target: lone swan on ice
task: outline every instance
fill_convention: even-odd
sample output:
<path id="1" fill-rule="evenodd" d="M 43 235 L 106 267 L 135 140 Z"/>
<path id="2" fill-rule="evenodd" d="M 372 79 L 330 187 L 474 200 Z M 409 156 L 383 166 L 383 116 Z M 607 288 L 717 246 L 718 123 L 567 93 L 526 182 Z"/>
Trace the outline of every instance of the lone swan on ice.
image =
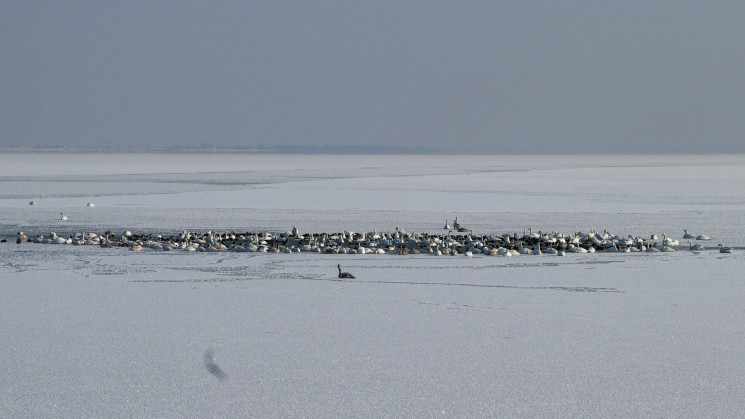
<path id="1" fill-rule="evenodd" d="M 340 278 L 355 278 L 355 276 L 348 272 L 342 272 L 340 265 L 339 264 L 337 265 L 339 273 L 338 276 Z"/>

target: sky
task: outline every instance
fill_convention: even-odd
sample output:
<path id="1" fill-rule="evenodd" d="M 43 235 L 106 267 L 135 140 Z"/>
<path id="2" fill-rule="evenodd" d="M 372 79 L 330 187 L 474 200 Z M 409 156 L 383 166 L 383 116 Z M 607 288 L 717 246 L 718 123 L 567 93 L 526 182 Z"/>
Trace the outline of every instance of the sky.
<path id="1" fill-rule="evenodd" d="M 635 1 L 611 2 L 579 1 L 224 1 L 3 1 L 0 9 L 0 146 L 22 145 L 116 147 L 195 147 L 207 144 L 224 147 L 286 146 L 315 147 L 401 147 L 463 153 L 531 154 L 612 153 L 745 153 L 745 2 Z"/>

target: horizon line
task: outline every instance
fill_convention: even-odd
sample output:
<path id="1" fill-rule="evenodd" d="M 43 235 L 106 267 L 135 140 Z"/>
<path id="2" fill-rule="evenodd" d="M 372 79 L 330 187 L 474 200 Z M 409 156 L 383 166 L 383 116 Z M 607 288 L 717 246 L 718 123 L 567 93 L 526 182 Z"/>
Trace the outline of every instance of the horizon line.
<path id="1" fill-rule="evenodd" d="M 486 149 L 467 150 L 441 149 L 433 147 L 373 146 L 337 146 L 333 145 L 313 146 L 284 145 L 270 146 L 263 145 L 257 146 L 219 146 L 206 144 L 199 146 L 175 146 L 153 147 L 129 146 L 117 147 L 107 146 L 31 145 L 16 145 L 0 146 L 0 153 L 19 153 L 58 154 L 73 153 L 102 154 L 192 154 L 208 152 L 214 154 L 226 154 L 230 153 L 247 154 L 325 155 L 332 154 L 386 155 L 391 154 L 424 155 L 542 155 L 691 155 L 714 155 L 745 154 L 745 151 L 735 152 L 711 152 L 689 151 L 652 152 L 646 153 L 618 151 L 603 152 L 598 150 L 574 152 L 570 153 L 545 151 L 541 152 L 511 151 L 507 153 Z"/>

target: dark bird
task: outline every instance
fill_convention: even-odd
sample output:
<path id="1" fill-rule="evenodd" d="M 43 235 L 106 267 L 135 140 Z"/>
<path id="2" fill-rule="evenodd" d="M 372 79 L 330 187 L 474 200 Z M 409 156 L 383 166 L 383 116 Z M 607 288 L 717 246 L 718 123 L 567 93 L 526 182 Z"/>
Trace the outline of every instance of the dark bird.
<path id="1" fill-rule="evenodd" d="M 227 375 L 213 360 L 213 354 L 212 350 L 207 350 L 204 354 L 204 364 L 207 369 L 209 373 L 217 377 L 221 381 L 227 380 Z"/>
<path id="2" fill-rule="evenodd" d="M 342 272 L 340 265 L 337 265 L 339 272 L 338 277 L 341 278 L 355 278 L 355 276 L 348 272 Z"/>

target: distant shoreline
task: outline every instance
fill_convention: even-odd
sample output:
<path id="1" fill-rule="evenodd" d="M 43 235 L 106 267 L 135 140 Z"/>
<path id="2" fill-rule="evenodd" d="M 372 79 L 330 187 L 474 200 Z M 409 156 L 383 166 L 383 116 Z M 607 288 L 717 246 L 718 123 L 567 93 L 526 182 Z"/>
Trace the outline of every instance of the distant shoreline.
<path id="1" fill-rule="evenodd" d="M 422 154 L 440 155 L 455 154 L 472 154 L 470 153 L 458 153 L 452 150 L 444 150 L 432 148 L 418 148 L 375 146 L 299 146 L 291 145 L 289 146 L 227 147 L 221 146 L 179 147 L 87 147 L 65 146 L 0 146 L 0 153 L 36 153 L 59 154 L 67 153 L 116 154 L 160 153 L 165 154 L 262 154 L 399 154 L 415 155 Z"/>
<path id="2" fill-rule="evenodd" d="M 596 150 L 583 153 L 537 153 L 523 152 L 511 150 L 507 153 L 490 150 L 447 150 L 428 147 L 424 148 L 413 148 L 390 146 L 297 146 L 293 145 L 287 146 L 228 147 L 222 146 L 174 147 L 88 147 L 66 146 L 0 146 L 0 154 L 216 154 L 275 155 L 403 155 L 431 155 L 436 156 L 459 155 L 465 156 L 472 155 L 557 155 L 701 155 L 737 155 L 745 153 L 702 153 L 698 152 L 644 153 L 603 153 Z"/>

